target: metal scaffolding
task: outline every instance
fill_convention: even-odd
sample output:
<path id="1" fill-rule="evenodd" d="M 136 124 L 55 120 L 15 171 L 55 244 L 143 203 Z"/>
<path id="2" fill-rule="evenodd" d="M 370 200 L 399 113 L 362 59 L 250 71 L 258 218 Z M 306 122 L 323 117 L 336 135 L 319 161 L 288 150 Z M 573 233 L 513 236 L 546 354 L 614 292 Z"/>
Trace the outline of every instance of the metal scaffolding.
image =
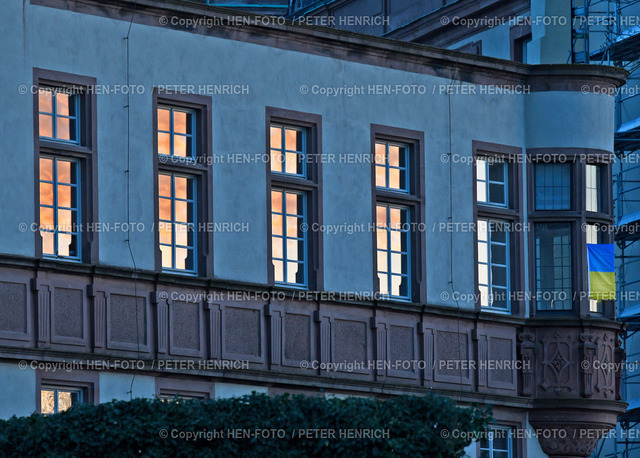
<path id="1" fill-rule="evenodd" d="M 640 113 L 637 108 L 629 110 L 628 107 L 640 107 L 640 95 L 618 90 L 616 94 L 616 130 L 614 140 L 614 151 L 616 158 L 616 169 L 614 173 L 615 198 L 615 242 L 617 246 L 617 318 L 626 324 L 626 329 L 622 336 L 622 344 L 627 354 L 627 362 L 640 365 L 640 346 L 631 343 L 640 339 L 640 308 L 640 297 L 637 293 L 640 289 L 640 254 L 640 214 L 640 117 L 629 116 L 629 113 Z M 624 19 L 634 18 L 629 12 L 640 0 L 572 0 L 572 39 L 570 57 L 570 63 L 593 64 L 597 63 L 625 68 L 630 72 L 628 80 L 630 87 L 636 85 L 640 75 L 640 25 Z M 629 458 L 640 456 L 640 436 L 628 432 L 640 426 L 640 392 L 633 387 L 640 384 L 640 371 L 628 370 L 628 364 L 623 373 L 622 390 L 623 398 L 629 405 L 625 414 L 620 417 L 614 441 L 613 451 L 603 452 L 604 440 L 594 456 Z"/>

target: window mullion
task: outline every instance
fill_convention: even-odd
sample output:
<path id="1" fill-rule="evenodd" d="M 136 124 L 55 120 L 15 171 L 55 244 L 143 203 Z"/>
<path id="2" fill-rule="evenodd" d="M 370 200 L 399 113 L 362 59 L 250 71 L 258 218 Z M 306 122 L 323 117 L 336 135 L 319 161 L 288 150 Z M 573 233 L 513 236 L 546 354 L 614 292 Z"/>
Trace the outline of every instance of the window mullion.
<path id="1" fill-rule="evenodd" d="M 54 229 L 53 239 L 54 237 L 54 256 L 57 257 L 59 256 L 58 242 L 58 231 L 59 233 L 58 224 L 58 197 L 57 193 L 58 173 L 58 159 L 54 157 L 53 162 L 53 177 L 52 182 L 53 188 L 53 202 L 54 224 L 53 231 Z"/>
<path id="2" fill-rule="evenodd" d="M 58 413 L 59 409 L 59 394 L 58 389 L 54 389 L 54 413 Z"/>
<path id="3" fill-rule="evenodd" d="M 53 140 L 58 138 L 57 131 L 57 100 L 56 91 L 51 91 L 52 93 L 52 136 Z"/>
<path id="4" fill-rule="evenodd" d="M 282 234 L 283 254 L 283 282 L 286 283 L 288 282 L 288 265 L 287 261 L 288 257 L 287 252 L 287 231 L 288 233 L 287 224 L 287 208 L 286 204 L 287 196 L 287 191 L 283 189 L 282 194 L 282 218 L 283 222 L 282 224 L 283 230 Z M 284 162 L 283 165 L 284 168 Z"/>
<path id="5" fill-rule="evenodd" d="M 175 176 L 173 173 L 170 175 L 171 187 L 170 191 L 171 205 L 171 216 L 172 238 L 172 245 L 171 249 L 172 257 L 172 268 L 176 270 L 176 232 L 177 226 L 175 216 Z"/>

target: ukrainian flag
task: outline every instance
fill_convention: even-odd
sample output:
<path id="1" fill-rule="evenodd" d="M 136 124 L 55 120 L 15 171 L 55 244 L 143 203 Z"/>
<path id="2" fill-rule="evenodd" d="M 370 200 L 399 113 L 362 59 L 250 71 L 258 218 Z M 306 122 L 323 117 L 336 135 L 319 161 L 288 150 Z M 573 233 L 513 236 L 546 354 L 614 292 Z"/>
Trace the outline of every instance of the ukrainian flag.
<path id="1" fill-rule="evenodd" d="M 614 244 L 587 244 L 590 299 L 597 300 L 615 300 L 615 265 Z"/>

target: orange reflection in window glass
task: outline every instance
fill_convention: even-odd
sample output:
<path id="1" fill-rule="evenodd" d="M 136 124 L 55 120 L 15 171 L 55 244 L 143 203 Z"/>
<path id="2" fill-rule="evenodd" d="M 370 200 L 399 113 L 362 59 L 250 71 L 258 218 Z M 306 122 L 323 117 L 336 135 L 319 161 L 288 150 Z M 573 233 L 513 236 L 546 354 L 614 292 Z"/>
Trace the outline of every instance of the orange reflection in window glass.
<path id="1" fill-rule="evenodd" d="M 176 176 L 175 179 L 175 197 L 179 199 L 188 199 L 188 178 Z"/>
<path id="2" fill-rule="evenodd" d="M 292 129 L 285 129 L 285 146 L 286 150 L 291 151 L 299 151 L 302 149 L 298 149 L 299 143 L 299 138 L 300 132 Z"/>
<path id="3" fill-rule="evenodd" d="M 286 213 L 289 215 L 297 215 L 298 213 L 298 200 L 299 196 L 297 194 L 293 193 L 286 193 Z"/>
<path id="4" fill-rule="evenodd" d="M 166 131 L 170 131 L 170 110 L 162 108 L 158 108 L 157 115 L 158 113 L 158 130 Z"/>
<path id="5" fill-rule="evenodd" d="M 39 112 L 52 113 L 53 108 L 52 107 L 52 98 L 53 94 L 52 91 L 45 89 L 39 89 Z"/>
<path id="6" fill-rule="evenodd" d="M 54 205 L 53 184 L 49 183 L 44 183 L 40 182 L 40 205 Z"/>
<path id="7" fill-rule="evenodd" d="M 178 133 L 187 134 L 187 113 L 178 111 L 174 111 L 174 132 Z"/>
<path id="8" fill-rule="evenodd" d="M 158 154 L 169 155 L 170 155 L 171 151 L 170 150 L 170 138 L 171 138 L 169 133 L 165 133 L 159 132 L 158 135 Z"/>
<path id="9" fill-rule="evenodd" d="M 71 178 L 71 162 L 61 160 L 57 160 L 57 182 L 62 183 L 72 183 Z"/>
<path id="10" fill-rule="evenodd" d="M 158 177 L 159 195 L 165 197 L 171 197 L 171 175 L 161 174 Z"/>
<path id="11" fill-rule="evenodd" d="M 71 250 L 70 252 L 70 248 L 72 241 L 72 235 L 70 234 L 58 233 L 58 256 L 70 256 Z"/>
<path id="12" fill-rule="evenodd" d="M 39 136 L 42 137 L 49 137 L 49 138 L 53 137 L 53 118 L 51 115 L 41 114 L 39 116 Z"/>
<path id="13" fill-rule="evenodd" d="M 270 127 L 270 147 L 276 149 L 281 149 L 282 145 L 282 129 L 278 127 Z"/>
<path id="14" fill-rule="evenodd" d="M 70 116 L 70 98 L 69 94 L 62 93 L 57 91 L 56 96 L 56 110 L 58 115 Z"/>
<path id="15" fill-rule="evenodd" d="M 42 244 L 43 254 L 54 255 L 54 233 L 46 231 L 41 231 L 42 240 Z"/>
<path id="16" fill-rule="evenodd" d="M 161 246 L 160 247 L 162 259 L 162 267 L 165 268 L 172 268 L 172 250 L 171 246 L 163 246 L 165 245 Z"/>
<path id="17" fill-rule="evenodd" d="M 282 193 L 277 191 L 272 191 L 271 196 L 272 200 L 271 205 L 272 203 L 272 210 L 273 212 L 282 213 Z"/>

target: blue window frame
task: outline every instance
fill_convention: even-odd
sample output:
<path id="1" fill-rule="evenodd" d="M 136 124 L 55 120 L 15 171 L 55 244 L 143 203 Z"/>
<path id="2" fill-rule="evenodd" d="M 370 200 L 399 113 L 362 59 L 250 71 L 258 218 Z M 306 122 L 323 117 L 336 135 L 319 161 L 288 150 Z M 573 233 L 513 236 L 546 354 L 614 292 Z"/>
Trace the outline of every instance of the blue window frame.
<path id="1" fill-rule="evenodd" d="M 277 124 L 270 124 L 270 158 L 271 172 L 280 173 L 305 178 L 307 177 L 307 159 L 306 155 L 307 147 L 306 129 L 287 125 Z"/>
<path id="2" fill-rule="evenodd" d="M 377 272 L 379 283 L 379 292 L 384 296 L 406 300 L 411 299 L 411 263 L 410 254 L 411 250 L 410 211 L 408 207 L 377 203 L 376 208 L 377 265 Z"/>
<path id="3" fill-rule="evenodd" d="M 535 242 L 536 301 L 538 310 L 572 310 L 572 282 L 571 223 L 537 223 L 534 230 Z"/>
<path id="4" fill-rule="evenodd" d="M 408 168 L 409 166 L 409 145 L 387 141 L 375 141 L 375 173 L 376 187 L 380 188 L 408 193 L 410 188 Z"/>
<path id="5" fill-rule="evenodd" d="M 195 274 L 197 270 L 196 259 L 196 239 L 195 233 L 196 209 L 196 180 L 193 176 L 164 172 L 160 172 L 158 176 L 159 236 L 159 243 L 162 256 L 162 269 L 166 271 Z"/>
<path id="6" fill-rule="evenodd" d="M 479 219 L 477 235 L 478 241 L 478 286 L 480 294 L 480 305 L 487 310 L 506 312 L 510 312 L 510 299 L 511 289 L 509 229 L 510 225 L 507 221 L 484 219 Z"/>
<path id="7" fill-rule="evenodd" d="M 80 186 L 80 168 L 77 160 L 46 156 L 41 156 L 39 160 L 40 225 L 40 233 L 42 237 L 42 250 L 45 257 L 58 258 L 81 261 L 81 241 Z"/>
<path id="8" fill-rule="evenodd" d="M 39 137 L 42 138 L 77 144 L 80 142 L 80 121 L 79 117 L 80 109 L 80 96 L 77 94 L 70 94 L 59 88 L 41 87 L 38 94 L 39 124 Z"/>
<path id="9" fill-rule="evenodd" d="M 191 158 L 195 158 L 196 154 L 196 143 L 194 140 L 196 115 L 194 110 L 186 109 L 163 105 L 158 107 L 157 112 L 157 134 L 158 154 L 168 156 Z"/>
<path id="10" fill-rule="evenodd" d="M 595 212 L 601 211 L 600 179 L 600 166 L 592 164 L 586 164 L 585 194 L 586 202 L 585 201 L 586 211 Z"/>
<path id="11" fill-rule="evenodd" d="M 513 458 L 513 428 L 509 427 L 495 426 L 490 428 L 487 435 L 480 440 L 480 458 Z"/>
<path id="12" fill-rule="evenodd" d="M 83 402 L 83 393 L 82 389 L 70 388 L 69 389 L 43 386 L 40 393 L 41 398 L 40 413 L 45 415 L 49 415 L 63 412 Z"/>
<path id="13" fill-rule="evenodd" d="M 303 288 L 308 287 L 308 260 L 307 231 L 305 227 L 307 219 L 307 193 L 276 188 L 271 190 L 272 232 L 272 260 L 274 271 L 274 282 L 278 284 Z"/>
<path id="14" fill-rule="evenodd" d="M 476 162 L 477 192 L 477 202 L 483 204 L 501 207 L 508 207 L 508 176 L 509 170 L 506 163 L 495 158 L 478 158 Z"/>
<path id="15" fill-rule="evenodd" d="M 535 165 L 535 210 L 571 210 L 571 164 L 555 164 L 539 163 Z"/>
<path id="16" fill-rule="evenodd" d="M 597 244 L 602 243 L 601 231 L 599 226 L 595 224 L 586 224 L 585 228 L 586 242 L 588 244 Z M 604 311 L 604 306 L 602 300 L 597 300 L 589 299 L 589 306 L 590 312 L 602 314 Z M 587 276 L 589 275 L 587 271 Z M 586 253 L 586 247 L 585 250 Z"/>

